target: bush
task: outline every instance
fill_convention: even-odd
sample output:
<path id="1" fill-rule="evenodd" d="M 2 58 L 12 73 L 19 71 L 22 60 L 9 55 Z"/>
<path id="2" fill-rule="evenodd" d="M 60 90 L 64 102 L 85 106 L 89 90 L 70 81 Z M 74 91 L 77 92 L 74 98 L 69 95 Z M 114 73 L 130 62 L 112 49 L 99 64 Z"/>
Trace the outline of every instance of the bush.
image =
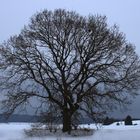
<path id="1" fill-rule="evenodd" d="M 132 125 L 132 120 L 131 116 L 128 115 L 125 119 L 125 125 Z"/>
<path id="2" fill-rule="evenodd" d="M 121 124 L 118 122 L 115 124 L 118 126 Z"/>
<path id="3" fill-rule="evenodd" d="M 40 137 L 53 136 L 57 137 L 57 140 L 58 140 L 62 139 L 58 137 L 63 136 L 68 136 L 68 134 L 66 133 L 62 133 L 62 129 L 59 125 L 55 125 L 53 130 L 55 131 L 50 131 L 50 129 L 49 128 L 45 126 L 46 127 L 36 124 L 38 125 L 32 125 L 31 129 L 25 129 L 24 132 L 27 137 Z M 94 131 L 95 131 L 94 129 L 86 128 L 77 128 L 77 130 L 73 130 L 71 131 L 70 136 L 75 136 L 73 137 L 77 136 L 75 137 L 82 136 L 88 136 L 93 135 Z M 57 131 L 54 130 L 56 129 Z"/>
<path id="4" fill-rule="evenodd" d="M 103 121 L 103 125 L 109 125 L 113 123 L 114 122 L 116 121 L 112 118 L 106 117 Z"/>

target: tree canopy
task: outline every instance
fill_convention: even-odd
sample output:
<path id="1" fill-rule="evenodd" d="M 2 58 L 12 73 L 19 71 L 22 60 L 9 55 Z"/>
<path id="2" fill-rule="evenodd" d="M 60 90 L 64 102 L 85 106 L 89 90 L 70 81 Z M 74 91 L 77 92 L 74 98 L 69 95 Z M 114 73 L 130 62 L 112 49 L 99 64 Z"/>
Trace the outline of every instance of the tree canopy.
<path id="1" fill-rule="evenodd" d="M 2 102 L 5 108 L 5 112 L 9 114 L 13 113 L 19 106 L 24 105 L 30 102 L 32 98 L 36 98 L 40 103 L 37 108 L 38 110 L 42 110 L 44 103 L 45 105 L 49 102 L 56 107 L 63 119 L 63 131 L 65 132 L 71 130 L 72 118 L 75 113 L 86 114 L 94 119 L 101 117 L 106 111 L 112 109 L 117 106 L 117 104 L 129 104 L 129 97 L 136 95 L 136 91 L 139 87 L 140 79 L 140 62 L 135 50 L 135 46 L 127 41 L 124 34 L 120 32 L 118 27 L 115 25 L 111 27 L 107 25 L 107 19 L 105 16 L 95 15 L 96 16 L 91 15 L 86 17 L 80 15 L 75 12 L 65 11 L 67 10 L 58 9 L 54 11 L 45 10 L 34 15 L 31 19 L 29 25 L 25 26 L 19 35 L 11 37 L 11 38 L 0 46 L 0 56 L 1 60 L 0 65 L 0 85 L 3 92 L 6 97 Z M 46 108 L 46 113 L 49 108 L 49 104 Z"/>

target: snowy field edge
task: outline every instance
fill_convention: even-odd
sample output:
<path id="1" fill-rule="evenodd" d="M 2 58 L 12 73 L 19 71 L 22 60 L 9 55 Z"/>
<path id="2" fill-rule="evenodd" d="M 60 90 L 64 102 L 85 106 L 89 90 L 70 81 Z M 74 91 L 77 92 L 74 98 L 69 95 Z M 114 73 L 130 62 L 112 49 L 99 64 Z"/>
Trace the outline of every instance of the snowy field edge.
<path id="1" fill-rule="evenodd" d="M 31 123 L 0 123 L 0 140 L 126 140 L 124 139 L 131 140 L 139 140 L 140 136 L 140 121 L 133 121 L 133 125 L 134 124 L 136 125 L 129 126 L 125 126 L 123 122 L 119 122 L 120 124 L 121 125 L 117 125 L 117 123 L 110 124 L 112 125 L 98 127 L 98 131 L 97 128 L 94 124 L 88 125 L 81 125 L 81 127 L 88 128 L 96 129 L 92 136 L 83 136 L 82 137 L 78 136 L 78 137 L 71 136 L 65 137 L 67 136 L 61 136 L 61 135 L 56 137 L 56 136 L 37 137 L 27 137 L 24 132 L 25 129 L 30 129 L 31 127 Z"/>

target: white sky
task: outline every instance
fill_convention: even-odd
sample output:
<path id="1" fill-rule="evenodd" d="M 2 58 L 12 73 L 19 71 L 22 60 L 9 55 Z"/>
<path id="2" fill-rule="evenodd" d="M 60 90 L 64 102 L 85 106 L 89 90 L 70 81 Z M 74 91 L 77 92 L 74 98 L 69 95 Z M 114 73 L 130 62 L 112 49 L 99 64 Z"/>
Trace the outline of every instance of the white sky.
<path id="1" fill-rule="evenodd" d="M 136 51 L 140 56 L 140 0 L 1 0 L 0 3 L 0 43 L 4 42 L 3 41 L 8 39 L 11 35 L 18 34 L 23 27 L 23 26 L 28 24 L 31 16 L 38 11 L 40 11 L 44 9 L 53 10 L 59 8 L 64 8 L 64 9 L 77 11 L 80 15 L 97 14 L 105 15 L 108 17 L 108 21 L 110 25 L 113 25 L 114 23 L 119 25 L 121 31 L 125 33 L 128 41 L 136 45 Z M 135 102 L 132 107 L 132 112 L 138 115 L 135 116 L 140 116 L 139 105 L 140 97 L 135 100 Z"/>

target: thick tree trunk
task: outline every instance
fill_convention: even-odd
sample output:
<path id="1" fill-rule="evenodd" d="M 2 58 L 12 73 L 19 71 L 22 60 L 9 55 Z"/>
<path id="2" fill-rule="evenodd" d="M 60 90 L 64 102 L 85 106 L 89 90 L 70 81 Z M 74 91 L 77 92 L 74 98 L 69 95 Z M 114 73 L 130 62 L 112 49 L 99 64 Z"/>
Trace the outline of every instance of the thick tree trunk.
<path id="1" fill-rule="evenodd" d="M 63 115 L 62 113 L 63 117 L 63 132 L 67 132 L 70 133 L 72 128 L 71 124 L 72 122 L 71 123 L 72 114 L 70 110 L 66 109 L 64 110 L 63 111 Z"/>

